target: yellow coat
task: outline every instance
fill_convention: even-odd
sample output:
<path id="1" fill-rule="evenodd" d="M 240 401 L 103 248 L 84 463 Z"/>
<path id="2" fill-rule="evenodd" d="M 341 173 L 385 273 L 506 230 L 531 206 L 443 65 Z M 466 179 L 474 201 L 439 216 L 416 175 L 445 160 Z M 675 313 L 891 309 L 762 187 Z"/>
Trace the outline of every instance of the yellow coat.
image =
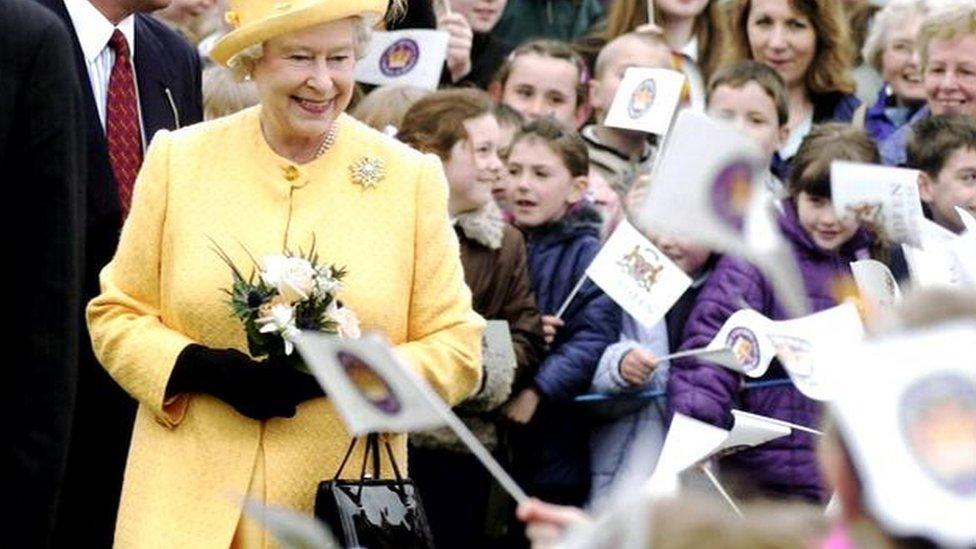
<path id="1" fill-rule="evenodd" d="M 113 378 L 140 403 L 128 459 L 115 543 L 123 547 L 229 547 L 240 517 L 239 497 L 247 492 L 260 443 L 263 447 L 268 503 L 311 512 L 317 483 L 334 474 L 351 439 L 328 399 L 320 398 L 301 404 L 294 418 L 254 422 L 221 401 L 206 395 L 181 396 L 164 404 L 164 392 L 177 355 L 189 343 L 247 351 L 244 330 L 231 314 L 221 289 L 231 286 L 231 273 L 212 248 L 211 237 L 243 268 L 250 264 L 242 245 L 256 257 L 310 246 L 313 234 L 322 260 L 348 268 L 340 299 L 358 315 L 365 330 L 382 330 L 446 401 L 454 404 L 473 392 L 479 382 L 482 321 L 472 310 L 470 293 L 464 282 L 457 241 L 447 216 L 447 186 L 438 158 L 423 155 L 342 114 L 334 147 L 318 159 L 298 167 L 273 152 L 261 136 L 258 106 L 230 117 L 155 136 L 136 184 L 131 213 L 123 229 L 116 256 L 101 272 L 102 293 L 88 305 L 88 322 L 96 355 Z M 348 167 L 363 157 L 383 161 L 386 177 L 367 190 L 353 181 Z M 393 440 L 399 464 L 404 468 L 406 436 Z M 360 444 L 350 463 L 360 462 Z"/>

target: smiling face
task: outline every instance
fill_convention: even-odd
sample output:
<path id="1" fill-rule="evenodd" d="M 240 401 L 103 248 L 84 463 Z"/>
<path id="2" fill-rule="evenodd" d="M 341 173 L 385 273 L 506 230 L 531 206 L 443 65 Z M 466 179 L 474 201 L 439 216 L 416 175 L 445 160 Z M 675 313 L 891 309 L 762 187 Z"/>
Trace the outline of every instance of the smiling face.
<path id="1" fill-rule="evenodd" d="M 934 179 L 923 173 L 919 189 L 922 200 L 929 205 L 934 221 L 940 225 L 960 234 L 965 228 L 954 207 L 961 207 L 976 216 L 976 150 L 969 148 L 959 148 L 950 154 L 943 167 Z"/>
<path id="2" fill-rule="evenodd" d="M 836 216 L 831 199 L 814 195 L 801 191 L 796 198 L 796 207 L 801 227 L 807 232 L 818 247 L 825 251 L 831 252 L 837 250 L 857 232 L 858 226 L 853 220 L 849 221 Z"/>
<path id="3" fill-rule="evenodd" d="M 925 101 L 925 95 L 916 47 L 916 39 L 922 20 L 922 16 L 916 15 L 905 20 L 901 26 L 892 29 L 886 38 L 886 42 L 881 59 L 881 75 L 884 81 L 890 85 L 893 93 L 899 102 L 903 104 L 917 104 Z"/>
<path id="4" fill-rule="evenodd" d="M 318 143 L 326 134 L 337 117 L 349 104 L 353 92 L 355 61 L 355 22 L 352 17 L 310 27 L 285 36 L 273 38 L 264 43 L 264 55 L 255 62 L 252 73 L 262 105 L 261 120 L 265 134 L 272 146 L 286 144 Z"/>
<path id="5" fill-rule="evenodd" d="M 507 4 L 507 0 L 449 0 L 453 11 L 463 16 L 468 22 L 474 32 L 479 33 L 488 33 L 493 29 L 499 20 Z"/>
<path id="6" fill-rule="evenodd" d="M 764 156 L 765 163 L 768 164 L 785 139 L 788 129 L 779 125 L 776 103 L 771 96 L 755 81 L 749 81 L 737 89 L 729 85 L 720 85 L 714 89 L 709 100 L 707 112 L 711 117 L 731 122 L 741 131 L 753 139 Z"/>
<path id="7" fill-rule="evenodd" d="M 934 115 L 953 114 L 976 116 L 976 35 L 967 34 L 950 39 L 931 39 L 928 50 L 928 60 L 924 72 L 924 85 L 929 107 Z"/>
<path id="8" fill-rule="evenodd" d="M 571 61 L 528 53 L 518 56 L 512 63 L 512 68 L 502 91 L 502 102 L 519 112 L 529 121 L 551 115 L 568 128 L 577 128 L 580 124 L 577 100 L 577 83 L 580 78 L 579 70 Z"/>
<path id="9" fill-rule="evenodd" d="M 815 56 L 817 41 L 814 27 L 810 19 L 793 8 L 788 0 L 752 0 L 747 20 L 747 36 L 753 59 L 771 67 L 779 73 L 788 87 L 796 87 L 802 84 Z"/>
<path id="10" fill-rule="evenodd" d="M 492 200 L 492 189 L 500 179 L 503 166 L 497 154 L 499 135 L 499 126 L 493 114 L 486 114 L 463 122 L 468 138 L 457 141 L 451 149 L 450 156 L 444 163 L 444 170 L 450 187 L 449 212 L 452 216 L 481 208 Z"/>
<path id="11" fill-rule="evenodd" d="M 537 227 L 556 221 L 565 215 L 570 205 L 580 200 L 587 185 L 586 177 L 573 177 L 561 157 L 554 152 L 545 141 L 535 137 L 529 136 L 519 140 L 512 146 L 507 164 L 512 186 L 511 196 L 514 216 L 516 223 L 525 227 Z"/>

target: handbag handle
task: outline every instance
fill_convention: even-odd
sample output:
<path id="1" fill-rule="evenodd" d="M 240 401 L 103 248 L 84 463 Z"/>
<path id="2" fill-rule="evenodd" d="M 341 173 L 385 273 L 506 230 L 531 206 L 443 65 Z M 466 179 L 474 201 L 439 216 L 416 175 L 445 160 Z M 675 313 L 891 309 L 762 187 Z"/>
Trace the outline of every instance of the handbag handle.
<path id="1" fill-rule="evenodd" d="M 369 433 L 366 438 L 360 476 L 360 491 L 366 480 L 367 461 L 372 455 L 372 462 L 373 478 L 380 479 L 380 460 L 379 441 L 380 435 L 377 433 Z M 384 438 L 383 445 L 384 445 L 394 473 L 399 494 L 405 498 L 406 494 L 404 487 L 404 480 L 393 454 L 389 441 Z M 338 481 L 359 439 L 355 437 L 351 442 L 338 469 L 333 477 L 332 481 Z"/>

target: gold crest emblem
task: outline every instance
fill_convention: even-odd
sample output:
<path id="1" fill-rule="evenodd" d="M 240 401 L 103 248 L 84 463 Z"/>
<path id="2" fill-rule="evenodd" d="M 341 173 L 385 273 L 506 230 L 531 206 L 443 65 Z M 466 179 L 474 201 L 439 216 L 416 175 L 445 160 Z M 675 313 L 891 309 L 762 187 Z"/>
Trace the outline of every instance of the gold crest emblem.
<path id="1" fill-rule="evenodd" d="M 385 176 L 385 166 L 383 162 L 376 158 L 366 157 L 362 157 L 349 166 L 351 178 L 354 183 L 363 187 L 363 189 L 374 188 Z"/>

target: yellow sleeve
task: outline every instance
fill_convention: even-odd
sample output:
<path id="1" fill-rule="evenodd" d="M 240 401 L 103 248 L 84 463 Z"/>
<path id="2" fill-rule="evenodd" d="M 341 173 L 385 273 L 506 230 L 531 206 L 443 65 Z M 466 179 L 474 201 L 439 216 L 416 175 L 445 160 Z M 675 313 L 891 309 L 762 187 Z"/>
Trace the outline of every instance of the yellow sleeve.
<path id="1" fill-rule="evenodd" d="M 408 325 L 408 340 L 398 348 L 441 397 L 451 405 L 458 403 L 474 392 L 480 386 L 481 366 L 481 340 L 485 322 L 472 308 L 471 293 L 464 280 L 458 241 L 449 221 L 447 211 L 448 185 L 439 160 L 433 155 L 424 156 L 417 187 L 414 243 L 415 255 Z"/>
<path id="2" fill-rule="evenodd" d="M 161 130 L 152 141 L 134 188 L 131 210 L 122 230 L 118 247 L 112 260 L 100 273 L 101 293 L 87 305 L 87 320 L 95 355 L 106 370 L 129 394 L 153 411 L 159 421 L 170 428 L 174 427 L 182 420 L 188 398 L 184 395 L 164 403 L 165 389 L 178 355 L 192 340 L 167 326 L 161 321 L 160 296 L 161 246 L 168 200 L 170 134 Z"/>

